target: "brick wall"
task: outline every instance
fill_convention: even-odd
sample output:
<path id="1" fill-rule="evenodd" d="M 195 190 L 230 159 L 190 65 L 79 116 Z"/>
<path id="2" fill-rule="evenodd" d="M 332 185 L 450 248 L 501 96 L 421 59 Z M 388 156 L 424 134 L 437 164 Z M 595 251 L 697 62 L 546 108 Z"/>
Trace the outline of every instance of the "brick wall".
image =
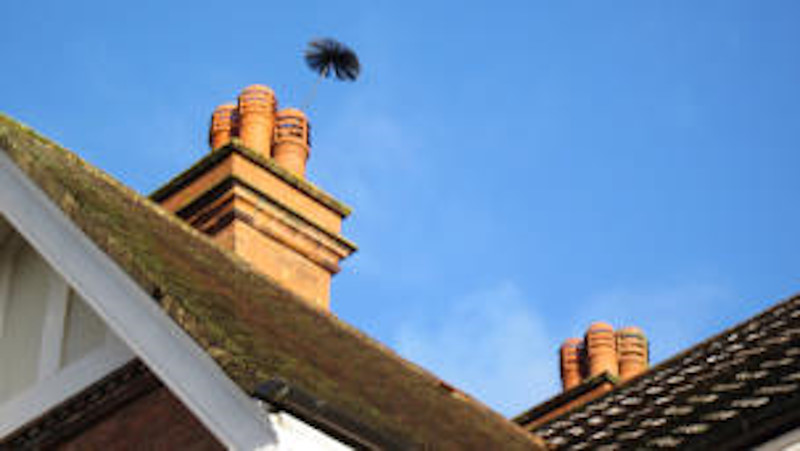
<path id="1" fill-rule="evenodd" d="M 154 390 L 119 408 L 84 430 L 78 435 L 57 445 L 54 449 L 74 451 L 85 450 L 177 450 L 183 449 L 202 450 L 220 450 L 224 448 L 188 410 L 162 385 Z"/>

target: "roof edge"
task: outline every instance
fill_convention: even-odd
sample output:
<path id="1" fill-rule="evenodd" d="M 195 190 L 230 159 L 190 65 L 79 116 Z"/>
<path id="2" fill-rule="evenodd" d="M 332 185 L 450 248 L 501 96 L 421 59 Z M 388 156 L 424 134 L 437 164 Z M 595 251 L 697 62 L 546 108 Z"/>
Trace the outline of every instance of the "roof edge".
<path id="1" fill-rule="evenodd" d="M 552 397 L 546 401 L 535 406 L 519 414 L 510 420 L 516 423 L 522 425 L 546 414 L 559 406 L 567 404 L 596 389 L 605 383 L 609 383 L 616 387 L 619 383 L 619 378 L 608 372 L 603 372 L 584 381 L 579 385 Z M 573 407 L 578 408 L 581 404 Z"/>

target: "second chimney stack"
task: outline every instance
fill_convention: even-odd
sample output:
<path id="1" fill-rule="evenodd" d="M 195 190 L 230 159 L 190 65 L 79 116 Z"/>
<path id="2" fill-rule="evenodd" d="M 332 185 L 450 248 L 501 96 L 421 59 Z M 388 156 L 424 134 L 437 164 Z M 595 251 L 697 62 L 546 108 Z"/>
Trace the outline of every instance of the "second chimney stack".
<path id="1" fill-rule="evenodd" d="M 578 386 L 586 379 L 605 374 L 615 377 L 624 382 L 646 371 L 649 363 L 648 346 L 647 340 L 642 329 L 635 327 L 625 327 L 615 332 L 611 325 L 603 322 L 596 322 L 591 325 L 587 331 L 583 340 L 579 338 L 568 338 L 560 348 L 560 360 L 562 385 L 564 390 L 569 390 Z"/>

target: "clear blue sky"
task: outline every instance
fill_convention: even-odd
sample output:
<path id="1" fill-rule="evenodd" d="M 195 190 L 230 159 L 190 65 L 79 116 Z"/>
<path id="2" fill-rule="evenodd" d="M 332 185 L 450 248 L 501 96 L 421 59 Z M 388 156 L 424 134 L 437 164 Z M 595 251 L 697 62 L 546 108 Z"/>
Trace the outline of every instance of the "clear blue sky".
<path id="1" fill-rule="evenodd" d="M 362 247 L 334 282 L 333 308 L 342 318 L 507 414 L 514 414 L 558 392 L 557 347 L 567 337 L 581 334 L 593 319 L 642 326 L 651 338 L 654 361 L 664 358 L 800 290 L 800 51 L 800 3 L 789 1 L 721 1 L 496 2 L 338 1 L 302 2 L 94 1 L 5 1 L 0 36 L 0 109 L 55 139 L 143 194 L 151 191 L 205 154 L 208 117 L 217 104 L 233 100 L 242 87 L 257 82 L 273 86 L 283 106 L 300 103 L 315 80 L 300 57 L 308 39 L 331 35 L 351 45 L 363 60 L 363 78 L 355 84 L 324 83 L 311 112 L 314 144 L 309 179 L 355 208 L 344 232 Z"/>

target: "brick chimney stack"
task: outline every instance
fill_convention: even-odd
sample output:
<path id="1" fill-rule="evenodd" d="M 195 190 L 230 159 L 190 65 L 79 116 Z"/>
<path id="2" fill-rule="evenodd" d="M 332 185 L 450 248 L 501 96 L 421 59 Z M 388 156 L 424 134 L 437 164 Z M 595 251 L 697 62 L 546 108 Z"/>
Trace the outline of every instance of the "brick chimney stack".
<path id="1" fill-rule="evenodd" d="M 351 213 L 349 208 L 305 179 L 306 163 L 310 150 L 309 125 L 306 117 L 299 109 L 285 109 L 276 114 L 277 101 L 272 90 L 264 85 L 253 85 L 244 89 L 238 97 L 238 105 L 223 104 L 213 112 L 209 134 L 211 153 L 150 196 L 154 200 L 247 261 L 255 268 L 318 308 L 329 311 L 331 277 L 339 271 L 339 262 L 355 251 L 357 247 L 341 235 L 341 222 Z"/>
<path id="2" fill-rule="evenodd" d="M 596 322 L 591 325 L 585 335 L 585 339 L 575 338 L 566 339 L 560 350 L 562 387 L 566 391 L 580 385 L 584 380 L 605 374 L 614 378 L 618 377 L 620 381 L 626 381 L 646 371 L 649 363 L 647 340 L 642 329 L 635 327 L 625 327 L 615 332 L 611 325 L 603 322 Z"/>

